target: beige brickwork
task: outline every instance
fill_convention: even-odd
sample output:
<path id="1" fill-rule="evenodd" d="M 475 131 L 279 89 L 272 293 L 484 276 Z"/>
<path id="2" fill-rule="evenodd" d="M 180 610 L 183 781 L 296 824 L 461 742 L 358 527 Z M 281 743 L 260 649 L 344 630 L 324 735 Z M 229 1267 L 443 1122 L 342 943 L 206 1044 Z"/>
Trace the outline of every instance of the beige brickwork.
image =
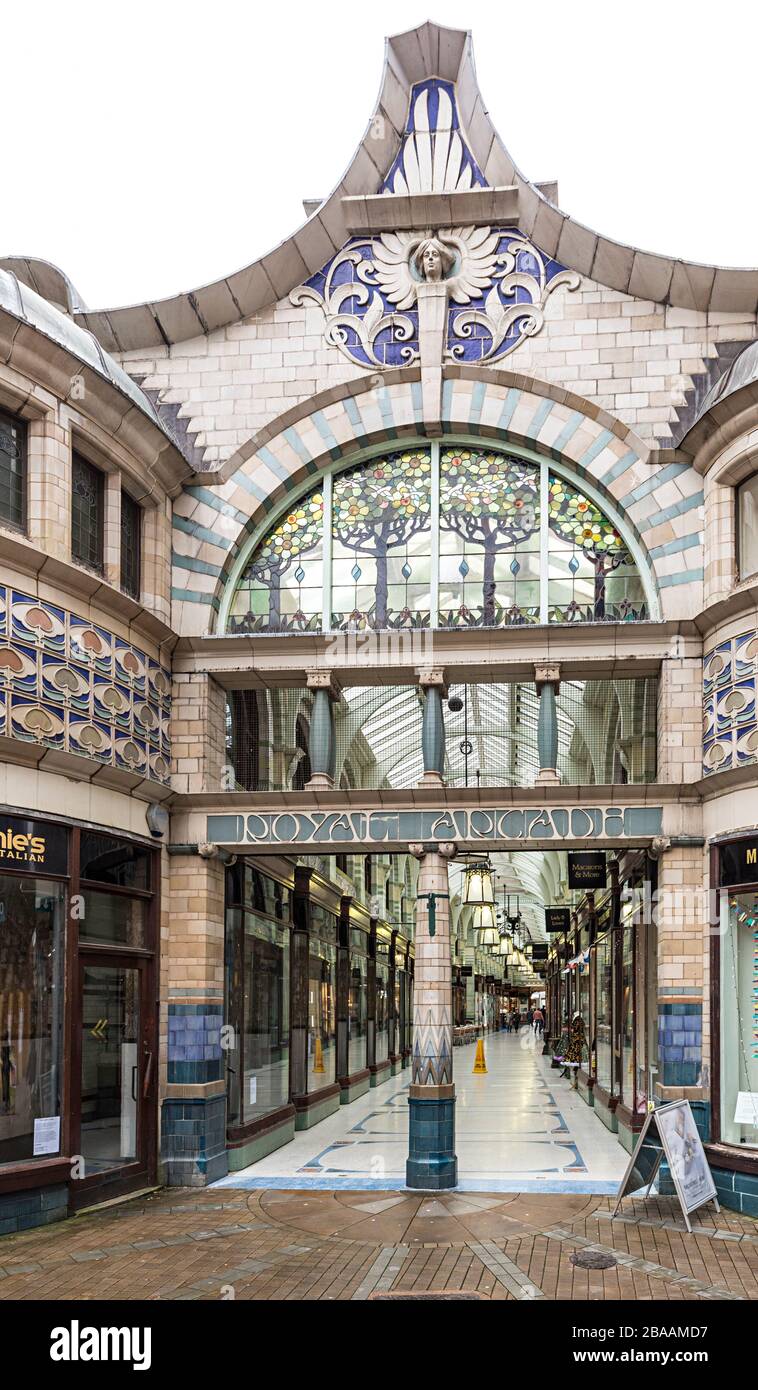
<path id="1" fill-rule="evenodd" d="M 174 677 L 172 707 L 172 785 L 174 790 L 184 794 L 233 789 L 225 778 L 226 757 L 225 732 L 226 697 L 223 690 L 208 674 L 186 675 L 179 674 Z"/>

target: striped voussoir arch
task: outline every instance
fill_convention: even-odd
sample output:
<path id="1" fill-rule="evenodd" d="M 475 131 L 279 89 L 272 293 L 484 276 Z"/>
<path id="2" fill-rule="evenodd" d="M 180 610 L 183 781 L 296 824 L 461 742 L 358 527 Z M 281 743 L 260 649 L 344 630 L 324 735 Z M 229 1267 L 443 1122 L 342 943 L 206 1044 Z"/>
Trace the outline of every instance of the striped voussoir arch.
<path id="1" fill-rule="evenodd" d="M 304 402 L 248 441 L 215 473 L 198 475 L 197 482 L 186 486 L 174 505 L 173 601 L 175 626 L 180 633 L 200 634 L 214 630 L 226 578 L 239 548 L 253 530 L 282 509 L 293 490 L 303 488 L 335 460 L 354 460 L 366 448 L 422 436 L 421 386 L 417 369 L 405 369 L 354 381 Z M 442 392 L 442 432 L 448 434 L 478 437 L 505 445 L 512 443 L 554 459 L 601 491 L 624 517 L 649 558 L 666 617 L 668 591 L 702 583 L 702 478 L 688 463 L 677 461 L 649 464 L 646 447 L 633 432 L 597 406 L 558 387 L 506 372 L 458 368 L 447 369 Z M 700 594 L 692 593 L 693 612 Z"/>

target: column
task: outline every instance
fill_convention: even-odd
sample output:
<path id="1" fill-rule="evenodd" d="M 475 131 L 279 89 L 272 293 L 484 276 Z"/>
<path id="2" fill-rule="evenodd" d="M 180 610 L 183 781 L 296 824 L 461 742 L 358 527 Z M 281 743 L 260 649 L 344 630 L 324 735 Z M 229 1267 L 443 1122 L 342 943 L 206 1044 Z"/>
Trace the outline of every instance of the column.
<path id="1" fill-rule="evenodd" d="M 556 699 L 560 689 L 560 667 L 556 665 L 535 665 L 535 681 L 539 697 L 539 706 L 537 730 L 537 740 L 539 763 L 539 769 L 536 779 L 536 785 L 560 783 L 560 777 L 557 769 L 558 753 L 558 731 Z"/>
<path id="2" fill-rule="evenodd" d="M 164 1179 L 169 1186 L 201 1186 L 225 1176 L 229 1168 L 226 1144 L 226 1063 L 236 1050 L 234 1030 L 224 1028 L 224 861 L 213 844 L 203 844 L 193 853 L 170 856 L 167 895 L 170 930 L 164 943 L 162 1025 L 165 1029 L 166 1086 L 161 1108 L 161 1154 Z"/>
<path id="3" fill-rule="evenodd" d="M 406 1183 L 409 1188 L 440 1189 L 455 1187 L 457 1183 L 457 1160 L 455 1154 L 455 1091 L 453 1081 L 452 1024 L 452 979 L 448 874 L 447 856 L 436 850 L 425 851 L 422 845 L 410 845 L 410 850 L 421 862 L 417 886 L 412 1072 L 409 1099 L 409 1153 L 406 1170 Z M 445 846 L 448 851 L 455 852 L 454 846 Z"/>
<path id="4" fill-rule="evenodd" d="M 424 694 L 424 700 L 422 720 L 422 735 L 423 773 L 420 785 L 444 786 L 445 749 L 445 735 L 442 702 L 446 692 L 443 670 L 438 669 L 418 671 L 419 684 Z"/>
<path id="5" fill-rule="evenodd" d="M 334 721 L 333 703 L 340 693 L 331 671 L 308 671 L 307 676 L 307 687 L 314 693 L 309 732 L 309 754 L 311 777 L 307 785 L 309 790 L 330 789 L 334 787 L 336 757 L 336 743 Z"/>

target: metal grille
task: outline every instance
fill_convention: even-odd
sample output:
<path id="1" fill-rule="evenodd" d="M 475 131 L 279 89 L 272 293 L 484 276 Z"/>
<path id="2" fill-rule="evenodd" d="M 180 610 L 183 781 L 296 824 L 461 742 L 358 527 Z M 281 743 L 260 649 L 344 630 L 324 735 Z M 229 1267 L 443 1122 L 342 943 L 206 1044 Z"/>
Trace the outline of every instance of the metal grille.
<path id="1" fill-rule="evenodd" d="M 26 452 L 26 427 L 22 422 L 0 411 L 0 520 L 15 527 L 22 527 L 24 523 Z"/>
<path id="2" fill-rule="evenodd" d="M 101 572 L 103 567 L 103 474 L 78 454 L 74 453 L 72 460 L 72 558 L 89 568 Z"/>
<path id="3" fill-rule="evenodd" d="M 139 599 L 141 584 L 141 532 L 142 512 L 140 506 L 122 489 L 121 496 L 120 554 L 120 578 L 122 590 L 135 600 Z"/>

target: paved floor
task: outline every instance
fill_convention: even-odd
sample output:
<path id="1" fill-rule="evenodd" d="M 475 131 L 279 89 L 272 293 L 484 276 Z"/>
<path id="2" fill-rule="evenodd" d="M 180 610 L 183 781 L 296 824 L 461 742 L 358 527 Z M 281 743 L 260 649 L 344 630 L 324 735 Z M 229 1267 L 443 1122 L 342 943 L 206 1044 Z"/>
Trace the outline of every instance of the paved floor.
<path id="1" fill-rule="evenodd" d="M 551 1065 L 529 1028 L 519 1035 L 493 1034 L 486 1041 L 487 1075 L 473 1075 L 474 1046 L 455 1049 L 456 1135 L 460 1191 L 509 1193 L 530 1191 L 608 1194 L 616 1191 L 627 1164 L 627 1154 L 601 1121 Z M 259 1162 L 215 1184 L 216 1188 L 298 1187 L 312 1189 L 390 1189 L 404 1183 L 408 1143 L 408 1070 L 374 1089 Z"/>
<path id="2" fill-rule="evenodd" d="M 488 1075 L 472 1077 L 473 1048 L 456 1052 L 460 1189 L 435 1196 L 403 1189 L 407 1117 L 407 1076 L 393 1079 L 254 1167 L 207 1190 L 171 1190 L 79 1216 L 58 1225 L 0 1239 L 0 1299 L 269 1300 L 364 1300 L 403 1295 L 514 1300 L 758 1300 L 758 1221 L 705 1207 L 693 1215 L 694 1233 L 689 1236 L 674 1198 L 626 1199 L 620 1216 L 611 1220 L 612 1197 L 626 1164 L 625 1153 L 593 1113 L 535 1050 L 501 1034 L 487 1041 Z"/>
<path id="3" fill-rule="evenodd" d="M 673 1199 L 627 1199 L 621 1219 L 610 1220 L 610 1197 L 560 1194 L 450 1194 L 433 1197 L 397 1192 L 173 1191 L 0 1240 L 0 1299 L 82 1300 L 366 1300 L 392 1294 L 471 1296 L 501 1300 L 752 1300 L 758 1298 L 758 1222 L 707 1208 L 696 1214 L 694 1234 L 688 1236 Z M 574 1260 L 604 1254 L 608 1269 L 580 1268 Z"/>

